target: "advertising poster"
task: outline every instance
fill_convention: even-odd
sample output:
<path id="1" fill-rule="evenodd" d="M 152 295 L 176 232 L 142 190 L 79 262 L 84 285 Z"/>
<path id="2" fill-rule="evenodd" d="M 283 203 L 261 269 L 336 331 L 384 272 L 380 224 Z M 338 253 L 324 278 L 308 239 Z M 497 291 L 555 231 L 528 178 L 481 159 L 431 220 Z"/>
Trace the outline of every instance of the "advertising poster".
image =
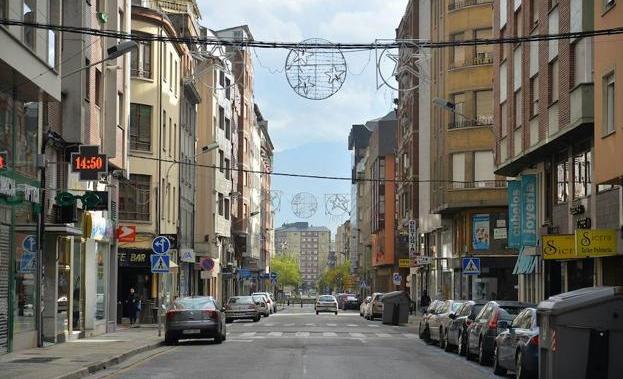
<path id="1" fill-rule="evenodd" d="M 511 248 L 519 248 L 521 245 L 521 193 L 521 181 L 508 181 L 508 212 L 509 216 L 508 235 L 508 246 Z"/>
<path id="2" fill-rule="evenodd" d="M 473 216 L 472 220 L 473 230 L 473 240 L 472 242 L 474 250 L 488 250 L 490 246 L 490 220 L 488 214 L 477 214 Z"/>
<path id="3" fill-rule="evenodd" d="M 521 222 L 521 242 L 523 246 L 537 246 L 537 205 L 536 182 L 536 175 L 523 175 L 521 182 L 522 201 L 521 202 L 522 213 Z"/>

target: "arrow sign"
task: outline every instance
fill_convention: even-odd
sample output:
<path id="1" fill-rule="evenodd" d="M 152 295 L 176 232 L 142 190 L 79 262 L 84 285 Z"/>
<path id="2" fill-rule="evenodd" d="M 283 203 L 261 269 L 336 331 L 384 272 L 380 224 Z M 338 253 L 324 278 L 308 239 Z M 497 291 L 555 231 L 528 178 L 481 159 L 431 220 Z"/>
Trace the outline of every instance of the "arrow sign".
<path id="1" fill-rule="evenodd" d="M 151 260 L 151 273 L 169 273 L 170 261 L 170 257 L 167 255 L 156 254 L 150 256 Z"/>
<path id="2" fill-rule="evenodd" d="M 152 242 L 152 249 L 154 253 L 162 255 L 162 254 L 166 254 L 169 250 L 171 245 L 169 240 L 167 237 L 161 236 L 156 236 Z"/>
<path id="3" fill-rule="evenodd" d="M 125 226 L 119 226 L 117 230 L 117 238 L 119 242 L 135 242 L 136 238 L 136 226 L 132 225 L 133 226 L 127 226 L 123 225 Z"/>
<path id="4" fill-rule="evenodd" d="M 462 263 L 462 268 L 463 274 L 468 275 L 479 275 L 480 273 L 480 258 L 475 258 L 471 257 L 473 258 L 463 258 Z"/>

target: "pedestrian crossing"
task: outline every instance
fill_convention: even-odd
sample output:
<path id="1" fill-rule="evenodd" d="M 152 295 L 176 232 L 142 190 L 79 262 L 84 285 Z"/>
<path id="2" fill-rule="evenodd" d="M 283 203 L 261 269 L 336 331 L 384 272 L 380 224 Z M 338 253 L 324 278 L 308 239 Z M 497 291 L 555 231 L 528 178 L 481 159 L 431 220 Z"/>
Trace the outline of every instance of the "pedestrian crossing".
<path id="1" fill-rule="evenodd" d="M 383 325 L 377 324 L 346 324 L 326 323 L 285 323 L 263 322 L 258 323 L 250 322 L 236 322 L 228 326 L 228 328 L 251 328 L 274 327 L 297 327 L 301 328 L 318 327 L 341 328 L 345 327 L 352 328 L 362 328 L 360 327 L 369 328 L 379 328 Z M 395 328 L 401 328 L 401 326 L 392 326 Z"/>
<path id="2" fill-rule="evenodd" d="M 417 335 L 412 333 L 375 333 L 353 332 L 308 332 L 304 331 L 290 332 L 278 332 L 274 331 L 270 332 L 229 332 L 228 330 L 227 335 L 228 340 L 247 340 L 271 338 L 326 338 L 341 338 L 364 339 L 387 339 L 391 338 L 396 339 L 411 340 L 417 337 Z"/>

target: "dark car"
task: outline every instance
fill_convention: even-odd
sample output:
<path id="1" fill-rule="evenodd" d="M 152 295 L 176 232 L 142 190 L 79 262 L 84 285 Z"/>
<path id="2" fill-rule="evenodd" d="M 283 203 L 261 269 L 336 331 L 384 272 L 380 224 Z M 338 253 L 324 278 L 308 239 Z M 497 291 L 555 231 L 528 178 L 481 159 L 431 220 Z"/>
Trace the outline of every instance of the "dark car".
<path id="1" fill-rule="evenodd" d="M 467 328 L 472 323 L 476 316 L 486 304 L 487 300 L 479 300 L 475 301 L 471 300 L 463 303 L 460 308 L 456 311 L 454 315 L 449 315 L 450 321 L 445 329 L 445 335 L 444 348 L 446 351 L 450 351 L 456 348 L 456 351 L 461 355 L 465 355 L 467 343 Z"/>
<path id="2" fill-rule="evenodd" d="M 348 294 L 343 297 L 341 304 L 341 309 L 345 310 L 350 309 L 358 309 L 360 304 L 358 299 L 356 295 L 352 294 Z"/>
<path id="3" fill-rule="evenodd" d="M 536 308 L 526 308 L 515 318 L 511 324 L 505 321 L 498 321 L 498 328 L 500 332 L 495 341 L 493 362 L 494 368 L 495 375 L 505 375 L 508 370 L 515 371 L 517 379 L 532 378 L 536 378 L 538 373 L 539 328 L 537 325 Z"/>
<path id="4" fill-rule="evenodd" d="M 503 321 L 512 322 L 515 317 L 524 309 L 534 305 L 513 301 L 489 301 L 468 328 L 467 333 L 467 346 L 466 355 L 467 359 L 478 358 L 478 362 L 483 365 L 489 365 L 492 359 L 493 355 L 495 340 L 498 333 L 498 322 Z"/>
<path id="5" fill-rule="evenodd" d="M 226 339 L 226 333 L 225 318 L 221 307 L 214 298 L 207 296 L 200 296 L 198 297 L 184 297 L 176 299 L 167 311 L 166 315 L 165 330 L 165 343 L 170 344 L 175 344 L 181 339 L 213 338 L 216 343 L 220 343 Z"/>
<path id="6" fill-rule="evenodd" d="M 444 348 L 445 338 L 445 330 L 451 320 L 450 315 L 454 315 L 463 303 L 462 301 L 454 300 L 447 300 L 438 308 L 437 312 L 429 317 L 427 323 L 427 327 L 429 330 L 429 337 L 432 342 L 439 342 L 440 347 Z"/>
<path id="7" fill-rule="evenodd" d="M 420 339 L 422 339 L 428 342 L 430 339 L 430 333 L 428 327 L 428 320 L 432 317 L 437 314 L 438 309 L 444 305 L 444 301 L 440 300 L 433 300 L 430 304 L 426 309 L 419 323 L 418 327 L 419 335 Z"/>

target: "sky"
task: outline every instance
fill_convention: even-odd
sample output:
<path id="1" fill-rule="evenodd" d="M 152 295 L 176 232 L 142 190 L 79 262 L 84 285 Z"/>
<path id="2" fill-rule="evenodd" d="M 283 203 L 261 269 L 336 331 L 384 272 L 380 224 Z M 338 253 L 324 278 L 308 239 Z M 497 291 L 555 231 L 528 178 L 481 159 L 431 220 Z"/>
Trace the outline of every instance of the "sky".
<path id="1" fill-rule="evenodd" d="M 360 124 L 384 115 L 393 109 L 394 91 L 386 87 L 377 89 L 376 60 L 377 53 L 373 51 L 345 53 L 347 72 L 344 84 L 338 92 L 328 99 L 315 101 L 300 97 L 290 86 L 283 71 L 289 50 L 275 49 L 253 49 L 255 100 L 268 124 L 269 133 L 275 147 L 274 172 L 280 172 L 347 177 L 351 177 L 351 156 L 348 150 L 348 135 L 353 124 Z M 198 0 L 202 16 L 201 24 L 214 30 L 247 24 L 256 41 L 298 42 L 310 38 L 322 38 L 335 43 L 360 42 L 372 43 L 377 39 L 393 39 L 408 0 L 230 0 L 224 1 Z M 337 225 L 346 220 L 348 215 L 335 216 L 327 215 L 325 209 L 326 194 L 350 194 L 351 182 L 273 176 L 272 187 L 280 196 L 280 206 L 276 211 L 275 228 L 287 222 L 307 221 L 314 225 L 324 225 L 335 231 Z M 317 212 L 311 218 L 300 218 L 293 213 L 291 202 L 301 192 L 310 192 L 317 203 Z"/>

